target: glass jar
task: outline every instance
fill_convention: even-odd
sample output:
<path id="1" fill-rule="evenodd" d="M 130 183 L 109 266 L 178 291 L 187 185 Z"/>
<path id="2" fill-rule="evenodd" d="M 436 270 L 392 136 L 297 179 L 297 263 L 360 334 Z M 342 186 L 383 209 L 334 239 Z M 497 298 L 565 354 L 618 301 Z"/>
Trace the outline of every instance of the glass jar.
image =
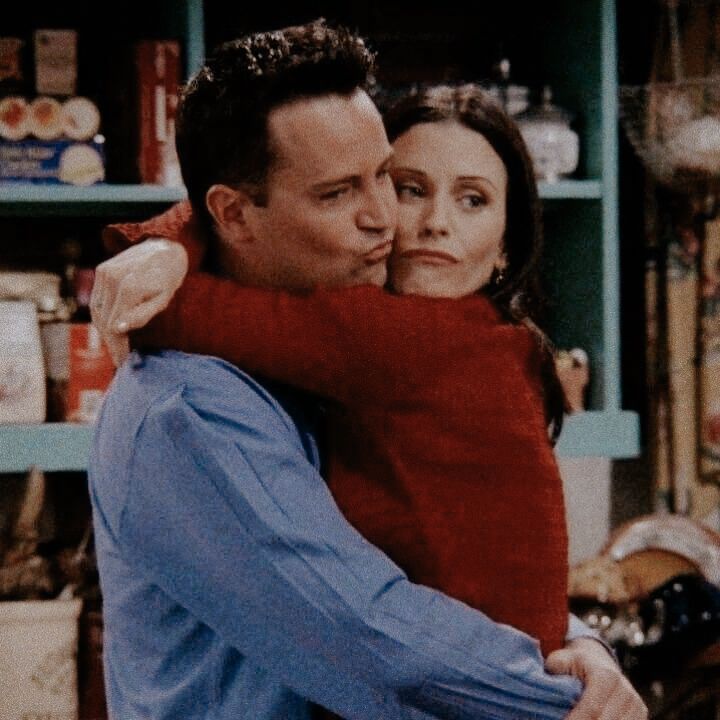
<path id="1" fill-rule="evenodd" d="M 547 182 L 555 182 L 562 177 L 570 175 L 577 169 L 579 158 L 579 138 L 576 132 L 570 128 L 571 115 L 566 111 L 552 104 L 552 92 L 550 86 L 544 86 L 541 103 L 518 115 L 516 119 L 522 135 L 527 145 L 533 164 L 536 177 Z"/>

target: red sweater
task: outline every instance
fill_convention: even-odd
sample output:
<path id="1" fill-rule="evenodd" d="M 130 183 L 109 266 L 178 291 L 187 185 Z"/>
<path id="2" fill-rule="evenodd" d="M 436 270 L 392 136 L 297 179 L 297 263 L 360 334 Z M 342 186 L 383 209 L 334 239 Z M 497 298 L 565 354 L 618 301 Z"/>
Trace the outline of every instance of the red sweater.
<path id="1" fill-rule="evenodd" d="M 482 295 L 454 300 L 392 295 L 372 286 L 335 290 L 319 289 L 305 296 L 247 288 L 203 273 L 191 273 L 168 309 L 133 339 L 144 347 L 169 347 L 223 357 L 250 371 L 289 383 L 334 400 L 329 409 L 328 484 L 344 516 L 370 541 L 385 551 L 415 582 L 431 586 L 539 639 L 545 654 L 563 646 L 567 623 L 567 541 L 562 484 L 547 432 L 539 371 L 540 357 L 536 341 L 525 327 L 504 321 L 492 303 Z M 124 234 L 127 243 L 158 234 L 193 245 L 192 258 L 199 259 L 201 244 L 190 225 L 188 206 L 181 206 L 146 224 L 114 227 L 115 247 Z"/>

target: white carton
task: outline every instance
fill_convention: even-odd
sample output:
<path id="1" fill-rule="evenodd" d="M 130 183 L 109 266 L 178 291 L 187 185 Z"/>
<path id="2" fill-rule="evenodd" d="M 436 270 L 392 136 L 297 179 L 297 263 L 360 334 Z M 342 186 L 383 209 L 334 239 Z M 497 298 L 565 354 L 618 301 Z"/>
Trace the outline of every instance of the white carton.
<path id="1" fill-rule="evenodd" d="M 75 599 L 0 602 L 0 720 L 78 720 L 77 666 L 78 620 L 83 601 Z"/>
<path id="2" fill-rule="evenodd" d="M 36 306 L 32 301 L 0 301 L 0 424 L 27 423 L 43 423 L 46 416 L 46 389 L 44 364 Z"/>

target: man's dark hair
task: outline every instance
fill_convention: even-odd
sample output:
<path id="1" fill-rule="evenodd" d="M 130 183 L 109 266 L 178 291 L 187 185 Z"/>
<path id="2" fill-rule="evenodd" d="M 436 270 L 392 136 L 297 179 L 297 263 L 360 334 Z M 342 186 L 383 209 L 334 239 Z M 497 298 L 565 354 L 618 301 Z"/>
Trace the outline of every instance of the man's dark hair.
<path id="1" fill-rule="evenodd" d="M 367 89 L 374 67 L 374 57 L 361 39 L 343 28 L 331 28 L 321 19 L 306 24 L 273 31 L 255 33 L 220 45 L 183 90 L 178 110 L 177 131 L 177 150 L 184 180 L 192 206 L 207 224 L 210 219 L 205 206 L 205 193 L 214 184 L 219 183 L 246 188 L 258 205 L 265 202 L 267 176 L 275 158 L 267 127 L 268 114 L 275 108 L 297 99 L 335 94 L 348 95 L 358 88 Z"/>

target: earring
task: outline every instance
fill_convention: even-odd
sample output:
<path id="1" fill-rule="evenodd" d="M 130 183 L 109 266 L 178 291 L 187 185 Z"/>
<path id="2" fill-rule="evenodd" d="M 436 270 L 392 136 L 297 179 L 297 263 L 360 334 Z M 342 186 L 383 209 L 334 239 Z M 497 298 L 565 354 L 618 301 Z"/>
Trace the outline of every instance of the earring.
<path id="1" fill-rule="evenodd" d="M 493 270 L 492 284 L 497 287 L 504 281 L 505 277 L 505 267 L 503 266 L 501 267 L 495 266 Z"/>

